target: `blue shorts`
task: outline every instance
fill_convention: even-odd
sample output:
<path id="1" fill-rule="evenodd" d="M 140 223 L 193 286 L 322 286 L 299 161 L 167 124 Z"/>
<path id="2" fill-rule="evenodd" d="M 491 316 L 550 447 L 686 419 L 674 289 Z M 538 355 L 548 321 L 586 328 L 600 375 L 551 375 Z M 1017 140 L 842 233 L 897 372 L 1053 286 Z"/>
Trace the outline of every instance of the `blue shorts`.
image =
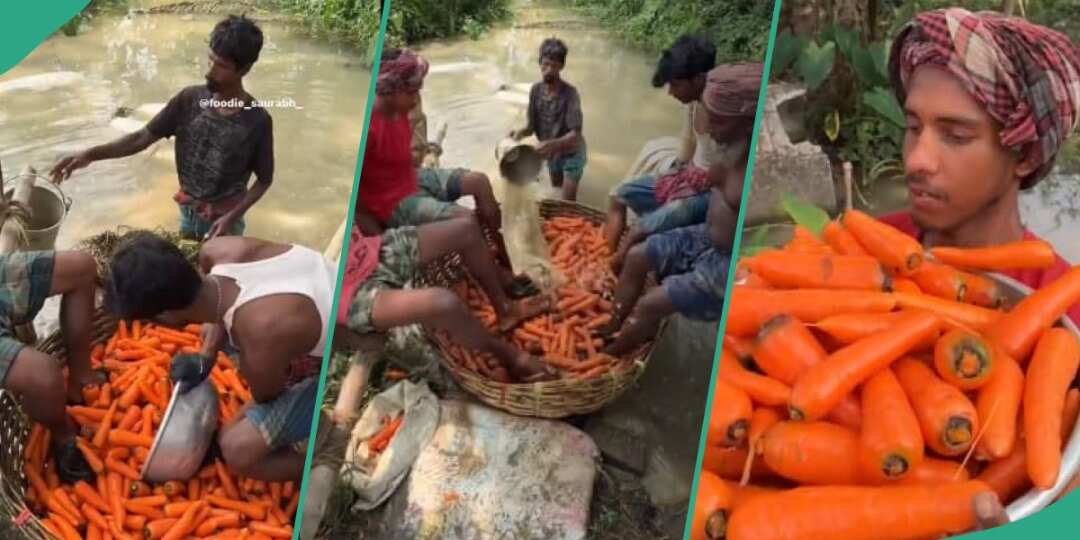
<path id="1" fill-rule="evenodd" d="M 210 230 L 214 221 L 207 220 L 198 214 L 195 210 L 193 205 L 181 204 L 179 207 L 180 213 L 179 228 L 179 232 L 182 237 L 197 239 L 201 240 Z M 245 221 L 243 215 L 233 222 L 231 229 L 222 234 L 228 236 L 242 236 L 245 229 Z"/>
<path id="2" fill-rule="evenodd" d="M 247 409 L 245 413 L 246 418 L 254 424 L 270 449 L 274 451 L 284 447 L 291 447 L 297 451 L 305 451 L 312 427 L 312 421 L 316 404 L 316 395 L 318 387 L 318 377 L 310 377 L 290 387 L 275 399 L 266 403 L 256 404 Z"/>
<path id="3" fill-rule="evenodd" d="M 572 153 L 562 154 L 549 159 L 547 163 L 549 175 L 553 178 L 558 175 L 561 175 L 564 181 L 569 180 L 576 184 L 580 182 L 583 177 L 584 168 L 587 162 L 587 150 L 583 144 L 578 150 Z"/>
<path id="4" fill-rule="evenodd" d="M 701 224 L 652 235 L 645 242 L 646 255 L 652 268 L 656 271 L 662 286 L 671 299 L 676 310 L 688 318 L 707 321 L 718 320 L 721 316 L 731 256 L 715 249 L 710 240 L 706 224 Z"/>
<path id="5" fill-rule="evenodd" d="M 648 235 L 697 224 L 704 222 L 708 211 L 709 193 L 707 192 L 685 198 L 675 199 L 661 205 L 656 198 L 656 184 L 661 175 L 647 175 L 621 184 L 614 191 L 613 196 L 633 211 L 639 218 L 638 226 L 642 232 Z"/>

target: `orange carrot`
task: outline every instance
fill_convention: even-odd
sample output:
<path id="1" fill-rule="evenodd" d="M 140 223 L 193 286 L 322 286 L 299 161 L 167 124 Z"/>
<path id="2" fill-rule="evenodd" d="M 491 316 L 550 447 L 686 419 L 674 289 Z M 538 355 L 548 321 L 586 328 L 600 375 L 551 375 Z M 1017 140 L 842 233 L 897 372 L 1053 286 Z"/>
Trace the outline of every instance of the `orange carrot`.
<path id="1" fill-rule="evenodd" d="M 1027 454 L 1024 444 L 1017 443 L 1013 452 L 1004 458 L 993 461 L 983 471 L 978 474 L 977 479 L 988 484 L 1002 502 L 1007 503 L 1030 488 L 1031 482 L 1027 470 Z"/>
<path id="2" fill-rule="evenodd" d="M 996 271 L 1035 268 L 1047 268 L 1053 265 L 1057 257 L 1052 246 L 1041 240 L 1024 240 L 980 248 L 932 247 L 930 252 L 937 260 L 950 265 L 970 269 Z"/>
<path id="3" fill-rule="evenodd" d="M 775 406 L 785 405 L 790 397 L 790 387 L 770 377 L 753 373 L 745 369 L 739 361 L 726 349 L 722 349 L 717 377 L 722 380 L 742 390 L 755 402 L 766 405 Z"/>
<path id="4" fill-rule="evenodd" d="M 868 255 L 868 253 L 858 242 L 852 234 L 848 231 L 837 221 L 830 220 L 824 228 L 823 235 L 826 242 L 835 252 L 841 255 L 849 255 L 853 256 L 864 255 Z"/>
<path id="5" fill-rule="evenodd" d="M 104 463 L 94 450 L 88 446 L 82 438 L 77 438 L 76 444 L 91 468 L 95 473 L 100 474 L 104 471 Z"/>
<path id="6" fill-rule="evenodd" d="M 922 247 L 917 240 L 891 226 L 877 220 L 865 213 L 858 210 L 850 209 L 845 212 L 842 219 L 842 224 L 856 239 L 863 248 L 893 271 L 905 275 L 914 270 L 922 263 Z"/>
<path id="7" fill-rule="evenodd" d="M 125 413 L 116 427 L 117 429 L 124 430 L 130 430 L 142 417 L 142 411 L 140 407 L 136 406 L 130 406 Z"/>
<path id="8" fill-rule="evenodd" d="M 112 511 L 108 504 L 98 493 L 95 488 L 83 481 L 78 481 L 73 487 L 74 492 L 84 503 L 89 505 L 102 512 L 109 513 Z"/>
<path id="9" fill-rule="evenodd" d="M 892 290 L 896 292 L 902 292 L 912 294 L 923 294 L 922 290 L 915 281 L 909 278 L 901 277 L 893 277 L 892 284 Z"/>
<path id="10" fill-rule="evenodd" d="M 752 412 L 748 434 L 748 447 L 757 450 L 758 442 L 767 430 L 783 419 L 780 412 L 771 407 L 759 407 Z"/>
<path id="11" fill-rule="evenodd" d="M 1056 483 L 1061 464 L 1061 424 L 1066 394 L 1080 364 L 1080 345 L 1074 335 L 1064 328 L 1052 328 L 1044 332 L 1035 349 L 1027 373 L 1023 397 L 1024 426 L 1030 426 L 1025 435 L 1028 472 L 1033 484 L 1040 489 L 1049 489 Z"/>
<path id="12" fill-rule="evenodd" d="M 112 420 L 115 415 L 118 406 L 118 402 L 113 402 L 110 406 L 101 424 L 92 441 L 93 445 L 98 448 L 103 448 L 107 441 L 108 432 L 111 430 L 112 424 Z"/>
<path id="13" fill-rule="evenodd" d="M 869 336 L 830 355 L 827 360 L 807 369 L 793 386 L 790 407 L 792 418 L 798 420 L 816 420 L 823 417 L 857 386 L 932 335 L 936 335 L 940 323 L 936 316 L 925 312 L 912 312 L 897 320 L 892 328 Z"/>
<path id="14" fill-rule="evenodd" d="M 109 530 L 110 527 L 104 516 L 96 509 L 88 504 L 84 503 L 82 506 L 82 513 L 86 516 L 89 526 L 97 527 L 103 530 Z"/>
<path id="15" fill-rule="evenodd" d="M 239 492 L 231 478 L 227 469 L 221 461 L 215 461 L 213 465 L 217 474 L 217 477 L 224 488 L 227 496 L 233 499 L 239 498 Z"/>
<path id="16" fill-rule="evenodd" d="M 898 319 L 903 318 L 903 311 L 884 313 L 857 313 L 834 315 L 821 320 L 811 326 L 816 329 L 828 335 L 841 344 L 846 345 L 853 343 L 874 333 L 889 329 Z M 924 343 L 917 346 L 915 350 L 932 349 L 936 341 L 936 336 L 933 336 Z"/>
<path id="17" fill-rule="evenodd" d="M 904 358 L 895 363 L 894 368 L 896 375 L 908 397 L 919 420 L 926 445 L 942 456 L 954 456 L 962 454 L 969 448 L 978 430 L 978 416 L 974 405 L 961 391 L 938 378 L 926 364 L 909 358 Z"/>
<path id="18" fill-rule="evenodd" d="M 237 511 L 253 520 L 263 520 L 266 516 L 266 508 L 259 504 L 247 503 L 226 498 L 214 495 L 206 495 L 205 498 L 209 503 L 216 507 L 228 510 L 233 510 Z"/>
<path id="19" fill-rule="evenodd" d="M 977 456 L 987 459 L 995 460 L 1004 458 L 1013 452 L 1017 436 L 1017 418 L 1024 390 L 1024 372 L 1016 362 L 1004 355 L 998 355 L 994 374 L 986 384 L 979 390 L 976 401 L 977 416 L 984 425 L 983 434 L 977 444 Z"/>
<path id="20" fill-rule="evenodd" d="M 64 519 L 51 519 L 53 525 L 59 530 L 62 540 L 82 540 L 82 536 L 78 532 L 69 522 Z"/>
<path id="21" fill-rule="evenodd" d="M 723 447 L 712 444 L 708 439 L 704 452 L 702 468 L 726 479 L 737 481 L 741 479 L 749 451 L 745 448 L 737 448 Z M 752 462 L 751 476 L 755 478 L 770 477 L 776 476 L 762 460 L 758 459 Z"/>
<path id="22" fill-rule="evenodd" d="M 966 286 L 965 302 L 985 307 L 994 308 L 999 308 L 1005 303 L 1006 299 L 1002 290 L 995 281 L 981 275 L 965 272 L 961 272 Z"/>
<path id="23" fill-rule="evenodd" d="M 708 437 L 718 444 L 725 446 L 738 446 L 745 440 L 752 412 L 752 407 L 750 399 L 744 391 L 722 380 L 716 379 L 714 383 L 712 405 L 709 417 Z"/>
<path id="24" fill-rule="evenodd" d="M 893 293 L 862 291 L 847 291 L 819 289 L 775 290 L 733 287 L 729 302 L 726 331 L 734 335 L 745 336 L 755 333 L 765 321 L 781 313 L 787 313 L 806 323 L 813 322 L 835 314 L 858 312 L 889 312 L 897 305 Z"/>
<path id="25" fill-rule="evenodd" d="M 763 372 L 785 384 L 790 385 L 810 366 L 820 363 L 826 359 L 827 353 L 818 341 L 802 322 L 788 315 L 779 315 L 765 322 L 758 335 L 753 355 L 756 364 Z"/>
<path id="26" fill-rule="evenodd" d="M 1002 347 L 1005 353 L 1022 364 L 1025 362 L 1043 330 L 1047 329 L 1080 300 L 1080 266 L 1075 266 L 1049 285 L 1037 290 L 1022 300 L 1010 311 L 985 329 L 984 335 Z"/>
<path id="27" fill-rule="evenodd" d="M 861 431 L 862 421 L 862 410 L 859 397 L 855 395 L 857 391 L 847 395 L 826 415 L 825 420 L 832 422 L 837 424 L 857 431 Z"/>
<path id="28" fill-rule="evenodd" d="M 760 253 L 746 263 L 747 268 L 767 281 L 772 285 L 781 288 L 828 289 L 851 289 L 875 291 L 881 291 L 889 288 L 889 280 L 880 262 L 870 256 L 847 256 L 801 253 L 774 250 Z"/>
<path id="29" fill-rule="evenodd" d="M 165 534 L 161 540 L 180 540 L 187 537 L 197 526 L 196 517 L 205 504 L 202 500 L 192 504 L 171 528 Z"/>
<path id="30" fill-rule="evenodd" d="M 988 382 L 995 368 L 996 359 L 991 346 L 984 338 L 972 332 L 961 329 L 953 329 L 943 334 L 938 340 L 934 350 L 934 365 L 939 376 L 947 382 L 963 390 L 976 390 Z"/>
<path id="31" fill-rule="evenodd" d="M 116 446 L 133 447 L 145 447 L 149 448 L 153 443 L 153 438 L 144 435 L 140 433 L 136 433 L 129 431 L 123 431 L 118 429 L 110 432 L 108 436 L 109 443 Z"/>
<path id="32" fill-rule="evenodd" d="M 967 284 L 961 272 L 949 266 L 931 262 L 924 262 L 911 274 L 911 278 L 916 282 L 922 292 L 948 300 L 960 302 L 965 301 L 967 290 Z"/>
<path id="33" fill-rule="evenodd" d="M 139 480 L 141 476 L 138 471 L 127 464 L 117 459 L 106 457 L 105 464 L 107 470 L 115 472 L 126 478 L 133 480 Z"/>
<path id="34" fill-rule="evenodd" d="M 1001 312 L 977 306 L 947 300 L 924 294 L 914 294 L 896 292 L 892 294 L 898 306 L 905 309 L 927 310 L 936 314 L 947 322 L 961 325 L 977 329 L 982 329 L 1001 321 L 1003 317 Z"/>
<path id="35" fill-rule="evenodd" d="M 724 480 L 707 470 L 702 470 L 699 476 L 698 490 L 691 518 L 690 540 L 712 540 L 722 538 L 726 527 L 727 514 L 731 507 L 733 495 L 732 490 Z"/>
<path id="36" fill-rule="evenodd" d="M 120 475 L 111 471 L 108 474 L 107 479 L 109 494 L 109 500 L 112 511 L 112 515 L 115 520 L 122 522 L 126 515 L 126 509 L 123 504 L 121 494 L 124 493 L 122 486 L 122 479 Z"/>
<path id="37" fill-rule="evenodd" d="M 885 368 L 865 382 L 861 389 L 862 409 L 867 418 L 860 433 L 861 450 L 860 455 L 862 469 L 867 476 L 876 480 L 889 480 L 902 477 L 922 462 L 924 455 L 924 445 L 919 422 L 903 389 L 890 368 Z"/>
<path id="38" fill-rule="evenodd" d="M 256 533 L 261 533 L 271 538 L 287 539 L 291 539 L 293 535 L 292 526 L 276 527 L 257 522 L 249 522 L 249 528 Z"/>
<path id="39" fill-rule="evenodd" d="M 825 422 L 787 422 L 778 422 L 766 431 L 761 441 L 765 461 L 769 468 L 784 477 L 802 484 L 854 484 L 859 482 L 859 437 L 857 433 L 846 428 Z"/>
<path id="40" fill-rule="evenodd" d="M 726 540 L 787 540 L 793 538 L 844 540 L 895 540 L 919 538 L 936 538 L 971 530 L 975 523 L 973 499 L 976 494 L 990 490 L 985 483 L 976 481 L 934 485 L 910 485 L 875 487 L 832 486 L 800 488 L 753 499 L 733 512 L 727 531 Z"/>
<path id="41" fill-rule="evenodd" d="M 923 461 L 914 467 L 905 475 L 896 481 L 902 484 L 940 484 L 966 481 L 970 479 L 970 475 L 967 469 L 962 467 L 959 462 L 934 458 L 926 456 Z"/>

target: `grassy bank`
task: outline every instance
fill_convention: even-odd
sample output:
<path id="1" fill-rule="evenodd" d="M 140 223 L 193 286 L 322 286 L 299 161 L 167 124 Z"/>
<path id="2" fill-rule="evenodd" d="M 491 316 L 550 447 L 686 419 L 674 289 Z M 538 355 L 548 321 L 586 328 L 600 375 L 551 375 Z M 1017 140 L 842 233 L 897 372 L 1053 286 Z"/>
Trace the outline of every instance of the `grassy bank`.
<path id="1" fill-rule="evenodd" d="M 653 52 L 658 52 L 669 46 L 676 38 L 685 33 L 699 33 L 710 37 L 717 46 L 719 62 L 764 58 L 767 46 L 773 7 L 771 2 L 756 0 L 732 0 L 721 2 L 710 0 L 686 0 L 675 2 L 664 0 L 568 0 L 571 5 L 584 9 L 632 44 Z"/>

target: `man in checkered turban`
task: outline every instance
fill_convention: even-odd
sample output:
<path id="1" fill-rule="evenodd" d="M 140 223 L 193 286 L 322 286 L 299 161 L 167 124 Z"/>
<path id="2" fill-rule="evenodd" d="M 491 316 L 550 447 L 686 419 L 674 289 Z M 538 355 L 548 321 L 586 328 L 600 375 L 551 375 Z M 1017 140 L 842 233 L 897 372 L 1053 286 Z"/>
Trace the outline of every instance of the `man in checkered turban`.
<path id="1" fill-rule="evenodd" d="M 910 210 L 881 218 L 930 246 L 986 246 L 1037 238 L 1022 225 L 1018 193 L 1037 184 L 1053 167 L 1055 155 L 1076 127 L 1080 108 L 1080 53 L 1065 35 L 1022 19 L 989 12 L 973 13 L 958 7 L 921 13 L 902 29 L 893 43 L 889 65 L 895 92 L 907 118 L 903 157 L 910 202 Z M 1047 285 L 1070 268 L 1061 257 L 1049 268 L 1011 270 L 1004 273 L 1035 289 Z M 1068 315 L 1080 323 L 1080 306 L 1073 306 Z"/>

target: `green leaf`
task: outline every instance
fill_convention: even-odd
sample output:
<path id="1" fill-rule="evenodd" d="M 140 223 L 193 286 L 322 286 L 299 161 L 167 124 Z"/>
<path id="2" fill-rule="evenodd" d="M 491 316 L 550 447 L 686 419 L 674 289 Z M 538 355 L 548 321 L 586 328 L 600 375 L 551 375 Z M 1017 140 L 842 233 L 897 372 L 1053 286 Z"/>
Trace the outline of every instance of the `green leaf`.
<path id="1" fill-rule="evenodd" d="M 809 42 L 804 48 L 796 66 L 801 77 L 809 90 L 814 90 L 824 82 L 832 71 L 836 52 L 836 45 L 832 41 L 821 46 L 814 42 Z"/>
<path id="2" fill-rule="evenodd" d="M 840 118 L 838 110 L 832 110 L 825 118 L 823 128 L 824 133 L 830 142 L 835 142 L 839 135 L 840 129 Z"/>
<path id="3" fill-rule="evenodd" d="M 889 81 L 888 60 L 888 56 L 891 46 L 891 40 L 870 44 L 867 49 L 872 60 L 876 71 L 881 80 L 881 85 L 887 85 Z"/>
<path id="4" fill-rule="evenodd" d="M 772 75 L 775 76 L 780 74 L 793 64 L 800 54 L 806 44 L 806 38 L 795 36 L 789 31 L 785 30 L 784 32 L 777 36 L 773 53 L 773 58 Z"/>
<path id="5" fill-rule="evenodd" d="M 884 87 L 878 87 L 863 93 L 863 103 L 870 107 L 883 117 L 899 127 L 904 127 L 906 123 L 905 115 L 892 92 Z"/>
<path id="6" fill-rule="evenodd" d="M 790 216 L 795 223 L 802 226 L 820 238 L 824 228 L 830 218 L 827 212 L 819 207 L 805 201 L 796 198 L 785 192 L 781 197 L 781 205 L 786 213 Z"/>
<path id="7" fill-rule="evenodd" d="M 860 41 L 857 33 L 851 29 L 844 26 L 836 25 L 833 31 L 833 39 L 836 43 L 838 52 L 850 61 L 852 60 L 853 54 L 862 49 Z"/>
<path id="8" fill-rule="evenodd" d="M 860 83 L 864 87 L 886 86 L 889 82 L 888 79 L 880 73 L 874 57 L 874 52 L 869 48 L 858 47 L 852 54 L 850 61 L 853 70 Z"/>
<path id="9" fill-rule="evenodd" d="M 770 227 L 766 225 L 755 227 L 754 232 L 747 238 L 746 237 L 740 250 L 740 256 L 749 257 L 773 247 L 769 245 L 769 231 Z"/>

